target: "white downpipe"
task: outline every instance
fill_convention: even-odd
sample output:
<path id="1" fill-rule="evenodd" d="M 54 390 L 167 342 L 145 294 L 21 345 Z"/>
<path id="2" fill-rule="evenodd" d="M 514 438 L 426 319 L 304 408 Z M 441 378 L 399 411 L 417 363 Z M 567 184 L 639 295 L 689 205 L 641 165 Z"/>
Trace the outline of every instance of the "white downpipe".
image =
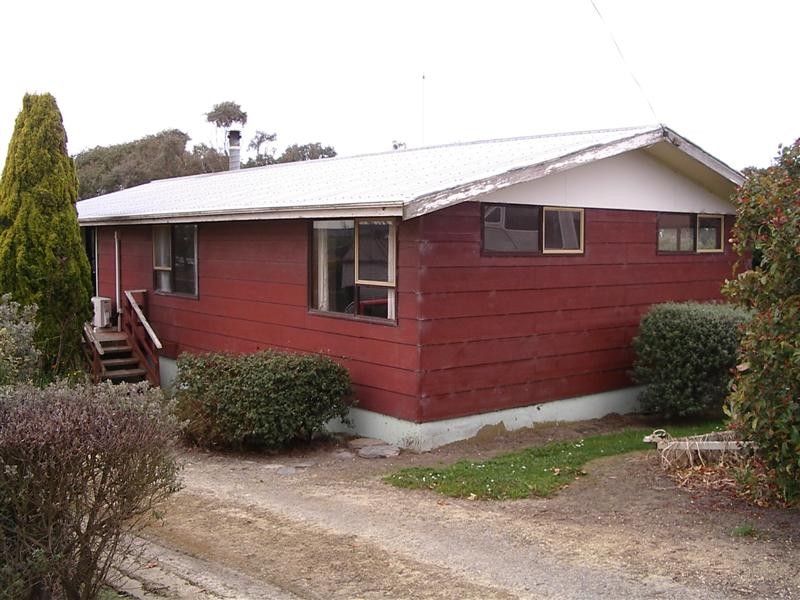
<path id="1" fill-rule="evenodd" d="M 120 304 L 121 296 L 121 285 L 120 262 L 120 241 L 118 231 L 115 229 L 114 234 L 115 262 L 115 295 L 117 318 L 117 330 L 121 331 L 121 308 Z"/>

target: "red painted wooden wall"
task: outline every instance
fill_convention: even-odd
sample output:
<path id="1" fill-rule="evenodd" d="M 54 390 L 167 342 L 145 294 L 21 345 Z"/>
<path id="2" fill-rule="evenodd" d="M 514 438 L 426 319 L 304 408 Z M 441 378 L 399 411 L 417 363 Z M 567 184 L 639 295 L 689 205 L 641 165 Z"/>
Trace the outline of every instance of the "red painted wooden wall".
<path id="1" fill-rule="evenodd" d="M 307 288 L 308 274 L 308 222 L 280 220 L 224 223 L 199 223 L 198 228 L 198 299 L 152 293 L 148 294 L 148 318 L 162 341 L 176 343 L 178 352 L 226 351 L 249 352 L 269 347 L 297 351 L 326 353 L 350 370 L 360 407 L 414 421 L 418 411 L 418 341 L 416 302 L 418 269 L 416 223 L 403 224 L 399 234 L 397 325 L 361 322 L 346 318 L 309 313 Z M 153 289 L 151 226 L 125 226 L 116 228 L 121 239 L 122 289 Z M 99 262 L 100 294 L 114 299 L 114 228 L 106 227 L 99 230 Z"/>
<path id="2" fill-rule="evenodd" d="M 585 213 L 585 255 L 579 256 L 482 257 L 479 203 L 466 203 L 402 223 L 399 229 L 397 325 L 385 325 L 308 312 L 308 222 L 288 220 L 198 224 L 198 299 L 149 293 L 149 318 L 161 340 L 177 344 L 177 352 L 228 351 L 249 352 L 268 347 L 328 354 L 350 369 L 361 407 L 403 419 L 422 422 L 601 392 L 631 385 L 627 374 L 632 362 L 631 342 L 641 315 L 653 302 L 718 299 L 721 282 L 730 275 L 733 258 L 728 243 L 724 254 L 656 255 L 656 213 L 589 209 Z M 123 226 L 116 228 L 122 240 L 122 289 L 152 289 L 152 243 L 150 226 Z M 114 298 L 114 227 L 99 228 L 99 293 Z"/>
<path id="3" fill-rule="evenodd" d="M 585 214 L 585 254 L 581 256 L 481 256 L 480 204 L 465 203 L 421 217 L 420 228 L 420 325 L 421 367 L 420 421 L 427 421 L 525 405 L 617 389 L 631 385 L 627 372 L 633 363 L 631 345 L 640 317 L 651 304 L 667 301 L 720 299 L 720 284 L 730 275 L 734 258 L 728 243 L 723 254 L 658 255 L 656 251 L 656 212 L 586 209 Z M 733 218 L 726 218 L 726 241 Z"/>

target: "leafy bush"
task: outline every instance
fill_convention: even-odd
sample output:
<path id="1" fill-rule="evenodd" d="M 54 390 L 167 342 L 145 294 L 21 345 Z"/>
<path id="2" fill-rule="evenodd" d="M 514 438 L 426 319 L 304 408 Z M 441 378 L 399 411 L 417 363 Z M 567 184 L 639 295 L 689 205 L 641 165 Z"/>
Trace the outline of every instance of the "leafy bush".
<path id="1" fill-rule="evenodd" d="M 346 369 L 324 356 L 286 353 L 268 350 L 252 354 L 237 355 L 223 353 L 199 355 L 182 354 L 178 360 L 178 374 L 175 386 L 178 417 L 186 422 L 186 434 L 191 441 L 206 446 L 236 447 L 253 446 L 280 447 L 297 438 L 309 438 L 321 429 L 328 420 L 335 418 L 346 419 L 350 398 L 350 380 Z"/>
<path id="2" fill-rule="evenodd" d="M 737 194 L 737 221 L 734 231 L 734 247 L 746 259 L 749 253 L 760 253 L 760 263 L 726 285 L 725 292 L 731 300 L 755 311 L 754 317 L 747 327 L 742 341 L 741 358 L 730 399 L 729 411 L 735 426 L 745 438 L 755 442 L 763 459 L 775 474 L 775 482 L 788 500 L 800 497 L 800 244 L 800 203 L 797 198 L 800 187 L 800 139 L 791 146 L 782 149 L 773 167 L 749 170 L 747 179 Z"/>
<path id="3" fill-rule="evenodd" d="M 0 298 L 0 385 L 5 385 L 17 382 L 29 382 L 36 379 L 39 368 L 40 353 L 34 345 L 36 308 L 32 306 L 23 307 L 13 301 L 10 294 L 3 294 Z"/>
<path id="4" fill-rule="evenodd" d="M 70 386 L 56 383 L 43 389 L 27 385 L 0 387 L 0 598 L 38 598 L 64 597 L 70 600 L 95 598 L 113 560 L 128 550 L 130 535 L 153 513 L 154 505 L 178 488 L 178 465 L 172 447 L 178 428 L 160 392 L 143 385 Z"/>
<path id="5" fill-rule="evenodd" d="M 749 319 L 746 311 L 728 305 L 689 303 L 670 303 L 653 306 L 641 321 L 640 334 L 633 340 L 636 357 L 633 374 L 635 381 L 646 386 L 640 396 L 643 409 L 648 412 L 659 413 L 668 417 L 695 415 L 713 411 L 721 411 L 731 377 L 731 369 L 735 366 L 737 349 L 741 334 L 739 326 Z"/>

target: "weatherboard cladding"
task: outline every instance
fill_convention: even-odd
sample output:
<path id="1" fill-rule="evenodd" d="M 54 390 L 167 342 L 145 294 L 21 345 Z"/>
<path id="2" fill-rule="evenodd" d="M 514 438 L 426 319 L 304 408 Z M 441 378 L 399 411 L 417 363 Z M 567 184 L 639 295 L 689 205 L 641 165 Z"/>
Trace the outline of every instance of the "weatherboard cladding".
<path id="1" fill-rule="evenodd" d="M 214 351 L 251 352 L 265 347 L 328 354 L 350 370 L 361 408 L 411 421 L 422 422 L 498 410 L 630 386 L 631 342 L 641 316 L 652 303 L 673 300 L 719 300 L 721 282 L 730 272 L 734 257 L 728 242 L 722 254 L 663 255 L 656 252 L 656 213 L 645 211 L 586 209 L 586 253 L 576 256 L 487 256 L 481 252 L 480 203 L 467 202 L 402 223 L 398 231 L 397 323 L 382 324 L 308 311 L 308 224 L 300 220 L 201 223 L 198 230 L 199 292 L 197 299 L 152 293 L 152 227 L 139 225 L 99 228 L 100 295 L 114 297 L 114 230 L 121 240 L 123 289 L 148 289 L 148 319 L 172 353 Z M 726 217 L 726 240 L 733 218 Z"/>
<path id="2" fill-rule="evenodd" d="M 545 176 L 551 173 L 664 141 L 680 147 L 724 177 L 738 184 L 740 175 L 668 129 L 653 126 L 549 135 L 449 145 L 369 155 L 318 160 L 161 180 L 82 201 L 77 204 L 80 222 L 85 225 L 121 222 L 195 221 L 349 215 L 390 215 L 411 218 L 515 184 Z"/>

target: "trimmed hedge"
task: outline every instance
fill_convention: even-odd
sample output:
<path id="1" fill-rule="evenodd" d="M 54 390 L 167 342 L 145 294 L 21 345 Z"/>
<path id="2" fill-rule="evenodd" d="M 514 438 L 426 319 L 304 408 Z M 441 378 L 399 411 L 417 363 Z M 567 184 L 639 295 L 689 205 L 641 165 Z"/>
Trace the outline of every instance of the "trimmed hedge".
<path id="1" fill-rule="evenodd" d="M 642 319 L 639 334 L 633 343 L 636 354 L 633 375 L 635 381 L 646 386 L 640 396 L 642 407 L 646 412 L 662 414 L 667 417 L 698 415 L 708 412 L 720 412 L 727 394 L 732 370 L 736 363 L 737 351 L 741 337 L 741 326 L 749 320 L 749 312 L 729 305 L 687 302 L 655 305 Z"/>
<path id="2" fill-rule="evenodd" d="M 182 354 L 178 359 L 178 374 L 175 387 L 177 416 L 186 422 L 185 431 L 188 440 L 203 446 L 232 448 L 253 447 L 280 447 L 298 439 L 308 439 L 323 429 L 325 422 L 335 418 L 346 420 L 352 398 L 349 374 L 344 368 L 325 356 L 305 355 L 268 350 L 250 354 L 213 353 L 200 355 Z"/>

